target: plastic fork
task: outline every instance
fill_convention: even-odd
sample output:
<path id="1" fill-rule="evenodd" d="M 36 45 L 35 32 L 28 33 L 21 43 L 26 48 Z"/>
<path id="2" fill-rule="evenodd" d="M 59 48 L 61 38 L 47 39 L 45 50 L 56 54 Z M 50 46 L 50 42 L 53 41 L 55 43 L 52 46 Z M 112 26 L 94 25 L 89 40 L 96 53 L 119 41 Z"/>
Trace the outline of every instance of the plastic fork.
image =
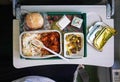
<path id="1" fill-rule="evenodd" d="M 68 62 L 69 62 L 69 60 L 59 54 L 48 48 L 39 40 L 35 39 L 30 41 L 32 42 L 31 43 L 35 46 L 39 48 L 43 48 L 47 50 L 55 55 Z"/>

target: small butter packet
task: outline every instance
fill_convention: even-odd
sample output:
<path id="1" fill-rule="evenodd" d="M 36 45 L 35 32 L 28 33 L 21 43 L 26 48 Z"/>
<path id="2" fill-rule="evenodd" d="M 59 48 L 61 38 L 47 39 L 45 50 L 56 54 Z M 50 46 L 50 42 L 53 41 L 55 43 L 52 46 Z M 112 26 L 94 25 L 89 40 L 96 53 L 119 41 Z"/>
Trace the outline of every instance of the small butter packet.
<path id="1" fill-rule="evenodd" d="M 74 16 L 73 20 L 72 21 L 71 25 L 75 27 L 80 28 L 82 24 L 83 21 L 84 20 L 78 17 Z"/>
<path id="2" fill-rule="evenodd" d="M 67 16 L 64 15 L 56 24 L 62 31 L 71 21 L 67 18 Z"/>

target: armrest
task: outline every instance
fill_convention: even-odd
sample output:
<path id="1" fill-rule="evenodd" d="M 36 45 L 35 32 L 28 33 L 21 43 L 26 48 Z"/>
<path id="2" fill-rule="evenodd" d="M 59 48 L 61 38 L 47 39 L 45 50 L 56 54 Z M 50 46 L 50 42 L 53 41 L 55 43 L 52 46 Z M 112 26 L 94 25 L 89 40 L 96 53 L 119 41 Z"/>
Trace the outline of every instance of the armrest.
<path id="1" fill-rule="evenodd" d="M 106 9 L 107 7 L 107 13 L 106 11 L 107 15 L 107 18 L 112 18 L 113 14 L 114 16 L 115 8 L 115 0 L 107 0 Z"/>

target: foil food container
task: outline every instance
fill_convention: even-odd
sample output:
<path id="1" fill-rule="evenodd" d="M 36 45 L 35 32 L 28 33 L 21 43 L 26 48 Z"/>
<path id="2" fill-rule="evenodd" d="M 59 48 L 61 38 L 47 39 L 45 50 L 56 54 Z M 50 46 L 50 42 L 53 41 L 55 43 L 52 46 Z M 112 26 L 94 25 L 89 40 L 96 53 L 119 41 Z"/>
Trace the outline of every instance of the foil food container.
<path id="1" fill-rule="evenodd" d="M 92 46 L 99 51 L 103 51 L 103 48 L 108 41 L 112 36 L 116 34 L 116 30 L 108 25 L 102 22 L 98 22 L 96 23 L 92 26 L 89 28 L 89 31 L 87 35 L 87 42 Z"/>
<path id="2" fill-rule="evenodd" d="M 55 30 L 41 30 L 39 31 L 30 31 L 22 32 L 19 38 L 20 53 L 20 56 L 23 58 L 37 59 L 41 59 L 46 58 L 56 57 L 57 56 L 51 53 L 47 54 L 44 53 L 46 52 L 43 48 L 39 49 L 41 48 L 37 48 L 29 42 L 32 40 L 35 39 L 42 41 L 40 42 L 43 42 L 44 45 L 52 50 L 52 47 L 56 49 L 56 48 L 57 47 L 53 46 L 58 44 L 59 46 L 58 45 L 59 49 L 59 52 L 54 51 L 59 54 L 63 53 L 62 52 L 62 40 L 61 33 L 59 31 Z M 53 38 L 53 36 L 59 36 L 58 38 Z M 53 44 L 55 45 L 52 44 L 50 46 L 50 43 L 53 43 L 53 42 L 57 44 Z M 51 38 L 49 37 L 50 35 L 51 37 Z M 57 41 L 58 43 L 56 43 Z M 54 32 L 54 35 L 53 34 Z M 55 35 L 56 34 L 58 35 Z"/>

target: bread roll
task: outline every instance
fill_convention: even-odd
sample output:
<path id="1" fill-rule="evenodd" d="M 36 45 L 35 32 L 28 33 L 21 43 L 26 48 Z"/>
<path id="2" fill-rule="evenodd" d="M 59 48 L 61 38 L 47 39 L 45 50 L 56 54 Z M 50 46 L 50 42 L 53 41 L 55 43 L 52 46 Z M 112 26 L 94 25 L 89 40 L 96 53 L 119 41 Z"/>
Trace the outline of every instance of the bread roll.
<path id="1" fill-rule="evenodd" d="M 30 13 L 26 15 L 25 21 L 27 26 L 31 29 L 37 29 L 42 28 L 43 24 L 44 24 L 44 20 L 41 14 L 39 13 Z"/>

